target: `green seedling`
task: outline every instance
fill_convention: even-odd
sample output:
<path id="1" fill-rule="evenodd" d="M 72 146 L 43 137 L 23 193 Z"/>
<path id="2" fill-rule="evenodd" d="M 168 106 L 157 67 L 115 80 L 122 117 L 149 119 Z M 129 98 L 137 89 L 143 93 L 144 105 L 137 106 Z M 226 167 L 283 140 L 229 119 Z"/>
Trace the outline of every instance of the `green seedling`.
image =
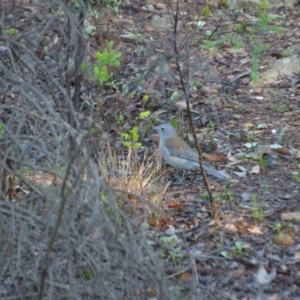
<path id="1" fill-rule="evenodd" d="M 293 178 L 296 182 L 300 182 L 300 176 L 299 172 L 293 172 Z"/>
<path id="2" fill-rule="evenodd" d="M 135 42 L 140 44 L 144 44 L 146 42 L 146 38 L 145 35 L 139 33 L 135 33 L 132 37 Z"/>
<path id="3" fill-rule="evenodd" d="M 104 212 L 107 217 L 116 219 L 116 223 L 118 226 L 122 226 L 123 224 L 122 218 L 118 212 L 118 206 L 119 206 L 116 202 L 115 205 L 117 207 L 113 208 L 112 206 L 104 192 L 101 192 L 100 195 L 100 200 L 103 204 Z"/>
<path id="4" fill-rule="evenodd" d="M 28 176 L 32 174 L 33 174 L 33 169 L 30 167 L 26 166 L 23 168 L 23 172 L 24 176 Z"/>
<path id="5" fill-rule="evenodd" d="M 235 28 L 236 32 L 239 33 L 248 32 L 249 30 L 249 23 L 245 22 L 237 24 L 236 23 Z"/>
<path id="6" fill-rule="evenodd" d="M 260 0 L 257 10 L 259 14 L 265 12 L 267 12 L 270 8 L 271 7 L 270 3 L 266 0 Z"/>
<path id="7" fill-rule="evenodd" d="M 282 127 L 280 130 L 278 137 L 278 142 L 281 144 L 283 138 L 286 132 L 287 128 L 286 127 Z"/>
<path id="8" fill-rule="evenodd" d="M 96 19 L 99 19 L 100 15 L 99 11 L 95 9 L 90 9 L 89 12 L 91 16 L 92 17 Z"/>
<path id="9" fill-rule="evenodd" d="M 288 105 L 284 104 L 280 104 L 274 103 L 271 105 L 271 109 L 275 111 L 275 112 L 282 113 L 289 111 L 289 109 Z"/>
<path id="10" fill-rule="evenodd" d="M 129 133 L 120 133 L 120 134 L 124 141 L 123 142 L 124 147 L 129 148 L 127 149 L 137 150 L 141 148 L 142 146 L 142 145 L 139 141 L 138 127 L 136 126 L 129 131 Z"/>
<path id="11" fill-rule="evenodd" d="M 215 129 L 217 125 L 215 122 L 211 121 L 210 121 L 208 125 L 209 128 L 215 130 Z"/>
<path id="12" fill-rule="evenodd" d="M 94 276 L 92 271 L 88 269 L 84 269 L 83 271 L 82 269 L 82 277 L 86 280 L 91 280 L 95 277 Z"/>
<path id="13" fill-rule="evenodd" d="M 97 51 L 95 53 L 95 57 L 97 61 L 95 64 L 94 69 L 94 74 L 96 78 L 100 85 L 102 85 L 106 82 L 110 81 L 112 77 L 112 75 L 111 70 L 110 72 L 111 67 L 119 67 L 120 65 L 120 59 L 122 54 L 113 50 L 114 42 L 110 41 L 108 44 L 107 48 L 102 51 L 103 52 Z"/>
<path id="14" fill-rule="evenodd" d="M 176 119 L 172 119 L 174 120 L 170 120 L 172 121 L 170 122 L 173 127 L 177 130 L 178 129 L 180 124 L 179 123 Z"/>
<path id="15" fill-rule="evenodd" d="M 219 3 L 219 7 L 222 8 L 227 8 L 228 6 L 227 0 L 221 0 Z"/>
<path id="16" fill-rule="evenodd" d="M 126 99 L 130 99 L 135 96 L 136 92 L 135 90 L 134 90 L 130 92 L 129 91 L 129 86 L 127 84 L 123 84 L 121 90 L 122 92 L 121 93 L 126 96 Z"/>
<path id="17" fill-rule="evenodd" d="M 282 56 L 285 57 L 289 57 L 293 55 L 294 55 L 294 51 L 291 49 L 286 49 L 288 50 L 284 50 L 282 53 Z"/>
<path id="18" fill-rule="evenodd" d="M 254 83 L 254 84 L 258 83 L 259 77 L 258 67 L 259 55 L 257 54 L 253 54 L 252 59 L 252 63 L 251 74 L 252 80 Z"/>
<path id="19" fill-rule="evenodd" d="M 149 95 L 145 94 L 142 99 L 145 103 L 146 102 L 149 100 Z"/>
<path id="20" fill-rule="evenodd" d="M 143 111 L 145 112 L 141 112 L 139 115 L 139 119 L 146 119 L 151 115 L 151 111 Z"/>
<path id="21" fill-rule="evenodd" d="M 175 266 L 178 265 L 182 257 L 180 254 L 180 249 L 181 251 L 180 247 L 179 247 L 172 249 L 172 251 L 170 252 L 170 256 L 173 262 L 173 263 Z"/>
<path id="22" fill-rule="evenodd" d="M 116 14 L 119 15 L 120 11 L 120 5 L 122 4 L 122 0 L 104 0 L 104 2 L 107 6 L 109 8 Z"/>
<path id="23" fill-rule="evenodd" d="M 234 198 L 234 192 L 233 191 L 229 189 L 227 192 L 228 201 L 231 202 L 233 202 Z"/>
<path id="24" fill-rule="evenodd" d="M 264 12 L 259 16 L 258 21 L 259 26 L 260 24 L 260 29 L 262 30 L 266 30 L 270 27 L 268 27 L 269 23 L 275 18 L 273 16 L 265 12 Z"/>
<path id="25" fill-rule="evenodd" d="M 87 62 L 82 62 L 80 68 L 82 72 L 83 72 L 87 71 L 89 66 Z"/>
<path id="26" fill-rule="evenodd" d="M 203 192 L 205 193 L 200 194 L 200 199 L 205 200 L 209 199 L 208 198 L 208 192 Z"/>
<path id="27" fill-rule="evenodd" d="M 274 238 L 274 241 L 281 244 L 283 240 L 284 236 L 283 231 L 282 233 L 283 225 L 280 221 L 276 221 L 275 223 L 275 227 L 276 235 L 275 233 L 273 240 Z"/>
<path id="28" fill-rule="evenodd" d="M 254 137 L 253 133 L 246 132 L 245 136 L 248 143 L 249 141 L 251 143 L 253 141 Z"/>
<path id="29" fill-rule="evenodd" d="M 239 255 L 241 255 L 242 254 L 243 246 L 241 242 L 235 242 L 235 249 L 236 249 L 235 253 Z"/>
<path id="30" fill-rule="evenodd" d="M 208 5 L 206 5 L 202 10 L 201 15 L 205 17 L 208 17 L 212 15 L 210 14 L 212 14 L 210 9 Z"/>
<path id="31" fill-rule="evenodd" d="M 204 40 L 203 46 L 202 44 L 203 49 L 209 50 L 210 49 L 216 49 L 214 50 L 218 51 L 224 46 L 225 42 L 225 41 L 221 39 L 221 40 L 214 41 L 208 40 Z"/>
<path id="32" fill-rule="evenodd" d="M 269 160 L 265 159 L 262 155 L 259 160 L 259 166 L 263 168 L 263 167 L 267 167 L 268 165 L 268 161 Z"/>
<path id="33" fill-rule="evenodd" d="M 178 92 L 173 92 L 171 96 L 170 95 L 170 100 L 173 101 L 178 101 L 180 98 L 180 96 Z"/>
<path id="34" fill-rule="evenodd" d="M 275 224 L 275 229 L 278 234 L 280 233 L 283 227 L 282 223 L 280 221 L 276 221 Z"/>
<path id="35" fill-rule="evenodd" d="M 9 28 L 4 30 L 4 34 L 9 36 L 13 35 L 17 33 L 17 29 L 13 28 Z"/>
<path id="36" fill-rule="evenodd" d="M 190 81 L 190 87 L 191 91 L 197 91 L 198 89 L 199 81 L 197 80 L 194 80 Z"/>
<path id="37" fill-rule="evenodd" d="M 122 126 L 124 123 L 125 118 L 124 115 L 118 115 L 120 116 L 116 116 L 117 123 Z"/>
<path id="38" fill-rule="evenodd" d="M 259 43 L 254 47 L 253 51 L 252 60 L 252 65 L 251 72 L 252 80 L 254 83 L 255 84 L 258 82 L 259 78 L 258 66 L 259 62 L 259 58 L 260 54 L 261 54 L 269 49 L 269 45 L 266 45 Z"/>
<path id="39" fill-rule="evenodd" d="M 285 28 L 281 27 L 275 27 L 277 26 L 273 27 L 272 26 L 271 30 L 279 34 L 283 34 L 285 32 Z"/>
<path id="40" fill-rule="evenodd" d="M 89 25 L 84 28 L 84 32 L 86 36 L 94 36 L 96 32 L 96 27 L 92 25 Z"/>
<path id="41" fill-rule="evenodd" d="M 163 243 L 167 245 L 172 245 L 174 242 L 174 238 L 171 236 L 163 236 L 160 238 Z"/>
<path id="42" fill-rule="evenodd" d="M 214 49 L 217 51 L 221 49 L 227 47 L 225 48 L 239 49 L 243 47 L 244 47 L 244 43 L 237 35 L 233 34 L 227 34 L 229 35 L 225 35 L 223 38 L 215 40 L 205 40 L 203 46 L 201 46 L 205 49 Z"/>
<path id="43" fill-rule="evenodd" d="M 243 145 L 248 149 L 251 149 L 256 147 L 258 144 L 257 142 L 248 142 Z"/>
<path id="44" fill-rule="evenodd" d="M 90 133 L 92 134 L 96 134 L 97 132 L 97 128 L 93 127 L 90 129 Z"/>
<path id="45" fill-rule="evenodd" d="M 133 51 L 135 51 L 133 52 L 139 55 L 145 56 L 147 52 L 147 49 L 142 45 L 137 45 L 137 47 L 134 47 Z"/>
<path id="46" fill-rule="evenodd" d="M 264 216 L 264 215 L 258 203 L 256 195 L 251 195 L 252 204 L 253 204 L 252 210 L 252 214 L 254 218 L 258 220 L 262 220 Z"/>
<path id="47" fill-rule="evenodd" d="M 209 105 L 217 105 L 219 103 L 219 99 L 216 97 L 212 96 L 208 96 L 206 100 L 206 103 Z"/>

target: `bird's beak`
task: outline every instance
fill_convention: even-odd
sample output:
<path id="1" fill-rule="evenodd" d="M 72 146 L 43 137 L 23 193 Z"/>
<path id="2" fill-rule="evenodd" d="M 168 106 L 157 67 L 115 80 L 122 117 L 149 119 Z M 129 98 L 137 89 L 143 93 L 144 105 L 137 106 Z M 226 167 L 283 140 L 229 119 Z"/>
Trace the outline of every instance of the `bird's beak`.
<path id="1" fill-rule="evenodd" d="M 152 140 L 159 141 L 159 136 L 157 128 L 157 126 L 154 126 L 150 128 L 156 132 L 152 134 L 151 133 L 150 137 Z"/>

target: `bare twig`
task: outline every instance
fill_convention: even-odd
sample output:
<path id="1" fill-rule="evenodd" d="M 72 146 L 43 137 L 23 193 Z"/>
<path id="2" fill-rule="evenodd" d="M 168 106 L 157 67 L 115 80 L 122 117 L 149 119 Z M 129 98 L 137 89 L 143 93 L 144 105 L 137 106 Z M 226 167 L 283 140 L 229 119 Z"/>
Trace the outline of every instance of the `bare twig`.
<path id="1" fill-rule="evenodd" d="M 177 0 L 176 11 L 173 16 L 174 18 L 174 48 L 177 70 L 179 74 L 181 85 L 186 103 L 187 105 L 187 109 L 188 117 L 190 125 L 196 145 L 198 152 L 199 157 L 199 161 L 201 168 L 201 172 L 203 176 L 207 191 L 208 191 L 211 206 L 213 213 L 213 217 L 216 218 L 216 209 L 210 186 L 203 164 L 203 159 L 201 147 L 196 134 L 192 119 L 190 104 L 189 97 L 189 55 L 188 46 L 189 45 L 185 44 L 185 48 L 187 68 L 187 75 L 185 81 L 180 67 L 178 55 L 181 50 L 180 49 L 178 39 L 178 32 L 179 10 L 179 1 Z M 183 47 L 183 45 L 180 46 Z"/>

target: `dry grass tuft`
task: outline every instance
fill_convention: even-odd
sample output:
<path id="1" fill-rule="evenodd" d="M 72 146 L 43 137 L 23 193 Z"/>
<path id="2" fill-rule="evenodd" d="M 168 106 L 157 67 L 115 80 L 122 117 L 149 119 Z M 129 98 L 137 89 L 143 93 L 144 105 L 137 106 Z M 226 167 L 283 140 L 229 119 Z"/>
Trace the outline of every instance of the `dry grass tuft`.
<path id="1" fill-rule="evenodd" d="M 114 150 L 110 149 L 106 153 L 100 152 L 98 155 L 98 165 L 102 180 L 109 186 L 119 191 L 123 191 L 130 194 L 132 199 L 135 195 L 139 195 L 148 200 L 150 206 L 154 205 L 155 207 L 159 209 L 165 192 L 167 187 L 167 185 L 159 173 L 160 169 L 155 160 L 153 155 L 150 156 L 145 153 L 140 158 L 135 151 L 128 150 L 126 157 L 118 156 Z M 131 202 L 132 206 L 135 202 Z"/>

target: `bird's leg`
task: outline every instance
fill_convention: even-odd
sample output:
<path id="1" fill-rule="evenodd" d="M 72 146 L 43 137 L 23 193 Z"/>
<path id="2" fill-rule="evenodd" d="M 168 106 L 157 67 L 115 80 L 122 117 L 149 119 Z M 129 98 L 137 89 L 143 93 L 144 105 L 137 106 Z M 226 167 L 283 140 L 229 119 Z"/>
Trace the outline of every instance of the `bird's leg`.
<path id="1" fill-rule="evenodd" d="M 178 180 L 178 176 L 176 176 L 177 180 L 177 181 L 173 183 L 173 184 L 177 185 L 175 184 L 181 184 L 183 181 L 186 175 L 187 171 L 188 170 L 183 170 L 182 175 L 180 179 L 181 180 Z"/>
<path id="2" fill-rule="evenodd" d="M 183 170 L 183 173 L 179 183 L 182 183 L 184 178 L 185 178 L 187 171 L 188 170 Z"/>

